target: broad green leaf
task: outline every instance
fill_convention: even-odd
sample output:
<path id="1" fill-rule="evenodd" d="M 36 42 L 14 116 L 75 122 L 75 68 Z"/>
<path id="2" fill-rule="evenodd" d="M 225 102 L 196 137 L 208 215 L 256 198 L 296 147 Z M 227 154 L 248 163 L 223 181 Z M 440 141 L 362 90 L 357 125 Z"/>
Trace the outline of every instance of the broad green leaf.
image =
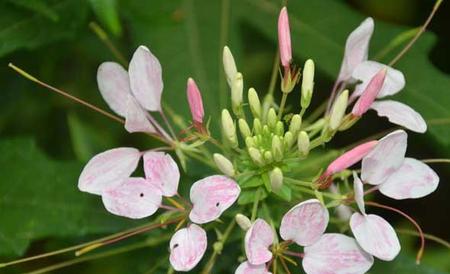
<path id="1" fill-rule="evenodd" d="M 391 262 L 377 261 L 372 268 L 368 273 L 377 274 L 393 273 L 404 274 L 442 274 L 449 273 L 443 271 L 437 270 L 424 264 L 418 265 L 415 262 L 414 258 L 413 258 L 401 253 Z"/>
<path id="2" fill-rule="evenodd" d="M 108 29 L 111 32 L 116 36 L 121 35 L 122 31 L 122 27 L 119 18 L 118 8 L 118 4 L 116 0 L 89 0 L 92 9 L 99 19 Z"/>
<path id="3" fill-rule="evenodd" d="M 4 1 L 0 3 L 0 9 L 2 14 L 0 18 L 0 56 L 1 56 L 19 49 L 31 49 L 63 39 L 73 39 L 83 23 L 86 19 L 87 13 L 87 8 L 85 1 L 69 0 L 63 0 L 59 1 L 50 1 L 46 4 L 49 10 L 53 11 L 60 19 L 56 21 L 48 18 L 48 15 L 43 15 L 40 13 L 34 13 L 23 8 L 19 8 L 15 5 Z M 36 7 L 37 3 L 32 5 Z"/>
<path id="4" fill-rule="evenodd" d="M 103 207 L 100 197 L 78 191 L 76 184 L 82 165 L 76 162 L 68 162 L 51 160 L 40 151 L 32 140 L 24 139 L 6 140 L 0 141 L 0 172 L 1 176 L 0 181 L 0 218 L 1 222 L 0 229 L 0 255 L 4 256 L 19 255 L 23 254 L 30 242 L 34 240 L 46 237 L 72 237 L 98 233 L 105 233 L 114 232 L 131 226 L 136 223 L 109 214 Z"/>

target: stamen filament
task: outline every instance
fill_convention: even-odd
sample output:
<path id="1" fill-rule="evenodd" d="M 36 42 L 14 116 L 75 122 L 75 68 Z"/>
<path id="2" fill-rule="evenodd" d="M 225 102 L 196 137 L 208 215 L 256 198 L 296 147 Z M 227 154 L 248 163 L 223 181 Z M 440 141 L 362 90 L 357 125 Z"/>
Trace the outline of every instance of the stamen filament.
<path id="1" fill-rule="evenodd" d="M 279 257 L 282 265 L 283 267 L 283 268 L 287 274 L 291 274 L 291 272 L 289 270 L 288 265 L 287 267 L 285 260 L 284 262 L 284 258 L 288 258 L 286 257 L 285 257 L 281 255 Z"/>
<path id="2" fill-rule="evenodd" d="M 442 158 L 435 158 L 433 159 L 422 159 L 421 161 L 424 163 L 450 163 L 450 159 Z"/>

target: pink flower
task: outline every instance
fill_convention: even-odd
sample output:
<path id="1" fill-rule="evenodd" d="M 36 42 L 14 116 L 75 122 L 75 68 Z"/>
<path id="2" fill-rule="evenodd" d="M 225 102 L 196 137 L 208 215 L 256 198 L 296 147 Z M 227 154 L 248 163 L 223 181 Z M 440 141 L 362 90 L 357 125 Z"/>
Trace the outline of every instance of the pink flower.
<path id="1" fill-rule="evenodd" d="M 194 125 L 202 125 L 203 123 L 204 111 L 202 99 L 200 91 L 197 86 L 195 82 L 192 78 L 189 78 L 187 84 L 187 94 L 190 110 L 191 112 Z"/>
<path id="2" fill-rule="evenodd" d="M 195 224 L 190 224 L 187 228 L 183 228 L 177 231 L 172 237 L 170 241 L 170 255 L 169 259 L 172 266 L 176 271 L 189 271 L 195 267 L 199 262 L 203 256 L 206 250 L 207 246 L 207 236 L 205 230 L 199 226 Z"/>
<path id="3" fill-rule="evenodd" d="M 283 66 L 283 67 L 288 68 L 292 59 L 291 40 L 290 33 L 289 20 L 287 10 L 286 6 L 285 8 L 284 6 L 280 12 L 278 20 L 278 36 L 280 55 L 281 62 Z"/>
<path id="4" fill-rule="evenodd" d="M 372 78 L 367 86 L 364 91 L 356 102 L 352 110 L 352 115 L 359 117 L 363 115 L 372 105 L 381 89 L 384 83 L 386 75 L 386 68 L 383 68 Z"/>
<path id="5" fill-rule="evenodd" d="M 259 265 L 253 265 L 248 262 L 249 261 L 244 261 L 244 262 L 240 264 L 238 268 L 236 269 L 235 274 L 272 274 L 271 272 L 267 271 L 266 267 L 267 266 L 263 264 Z"/>

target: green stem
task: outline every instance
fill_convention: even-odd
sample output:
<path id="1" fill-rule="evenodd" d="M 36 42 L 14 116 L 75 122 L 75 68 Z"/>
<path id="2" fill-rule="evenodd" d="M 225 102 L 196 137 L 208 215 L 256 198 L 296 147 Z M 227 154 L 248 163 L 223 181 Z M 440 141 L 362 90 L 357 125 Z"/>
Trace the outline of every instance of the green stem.
<path id="1" fill-rule="evenodd" d="M 312 186 L 312 182 L 303 181 L 287 177 L 284 177 L 284 179 L 282 179 L 288 183 L 292 183 L 291 184 L 307 187 L 311 187 Z"/>
<path id="2" fill-rule="evenodd" d="M 256 219 L 258 210 L 258 206 L 261 192 L 261 190 L 259 187 L 256 191 L 255 195 L 255 199 L 253 204 L 251 216 L 251 220 L 252 222 Z"/>
<path id="3" fill-rule="evenodd" d="M 122 54 L 114 45 L 110 39 L 107 33 L 95 22 L 92 22 L 88 25 L 97 36 L 107 47 L 112 53 L 117 60 L 125 67 L 128 67 L 128 63 L 124 56 Z"/>
<path id="4" fill-rule="evenodd" d="M 282 97 L 279 109 L 278 116 L 278 118 L 280 121 L 283 113 L 287 98 L 288 94 L 283 92 Z M 302 110 L 303 112 L 303 109 Z"/>

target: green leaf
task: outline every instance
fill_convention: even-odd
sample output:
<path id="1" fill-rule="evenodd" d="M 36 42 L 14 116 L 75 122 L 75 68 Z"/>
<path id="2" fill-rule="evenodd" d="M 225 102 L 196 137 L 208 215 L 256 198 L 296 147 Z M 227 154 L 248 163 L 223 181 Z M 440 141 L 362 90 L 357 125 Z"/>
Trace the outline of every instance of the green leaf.
<path id="1" fill-rule="evenodd" d="M 73 39 L 76 33 L 85 21 L 87 14 L 87 8 L 85 1 L 69 0 L 64 0 L 60 1 L 50 1 L 46 3 L 47 13 L 52 10 L 60 19 L 56 21 L 41 13 L 32 13 L 22 8 L 18 8 L 13 4 L 6 2 L 0 2 L 0 9 L 2 12 L 0 19 L 0 57 L 19 49 L 31 49 L 48 44 L 52 42 L 64 39 Z M 30 4 L 37 10 L 38 4 Z"/>
<path id="2" fill-rule="evenodd" d="M 346 39 L 350 32 L 360 24 L 365 16 L 350 7 L 343 1 L 322 0 L 320 1 L 290 1 L 289 6 L 293 48 L 295 54 L 303 59 L 310 58 L 314 59 L 319 72 L 324 73 L 332 79 L 336 77 L 341 63 Z M 450 115 L 448 90 L 450 89 L 450 77 L 437 69 L 428 58 L 429 53 L 436 41 L 435 35 L 427 31 L 395 67 L 404 73 L 406 78 L 406 88 L 398 95 L 393 98 L 408 104 L 422 114 L 428 122 L 429 129 L 427 136 L 438 141 L 440 145 L 450 148 Z M 243 14 L 253 14 L 244 18 L 252 25 L 275 42 L 277 38 L 276 27 L 276 21 L 280 8 L 279 1 L 243 0 L 238 8 Z M 400 34 L 409 29 L 377 20 L 369 54 L 369 59 L 374 56 Z M 381 62 L 388 63 L 394 54 L 390 54 Z M 360 122 L 365 123 L 364 119 Z"/>
<path id="3" fill-rule="evenodd" d="M 118 11 L 118 5 L 116 0 L 89 0 L 90 5 L 94 12 L 102 23 L 108 28 L 110 32 L 116 36 L 121 35 L 122 31 L 122 27 L 120 23 Z"/>
<path id="4" fill-rule="evenodd" d="M 292 198 L 292 193 L 291 188 L 290 188 L 285 184 L 283 184 L 281 188 L 278 190 L 272 190 L 278 197 L 285 201 L 290 202 Z"/>
<path id="5" fill-rule="evenodd" d="M 27 0 L 8 0 L 10 3 L 23 8 L 28 9 L 37 13 L 41 14 L 45 16 L 49 19 L 55 22 L 59 20 L 59 17 L 57 13 L 50 7 L 46 1 L 42 0 L 35 0 L 31 1 Z"/>
<path id="6" fill-rule="evenodd" d="M 81 163 L 73 162 L 55 161 L 48 158 L 39 150 L 31 139 L 0 140 L 0 174 L 3 174 L 0 178 L 0 218 L 1 222 L 0 231 L 0 255 L 8 256 L 13 255 L 22 255 L 31 241 L 46 237 L 74 237 L 97 233 L 105 233 L 114 232 L 137 223 L 110 214 L 104 209 L 100 197 L 78 191 L 76 183 L 82 167 Z"/>
<path id="7" fill-rule="evenodd" d="M 244 205 L 253 203 L 255 200 L 255 191 L 258 191 L 254 189 L 252 190 L 242 190 L 239 197 L 238 202 L 239 205 Z M 268 193 L 263 188 L 259 188 L 260 194 L 259 199 L 260 201 L 264 199 L 268 196 Z"/>
<path id="8" fill-rule="evenodd" d="M 376 260 L 376 262 L 372 268 L 368 273 L 379 274 L 391 273 L 406 274 L 444 274 L 449 273 L 443 271 L 437 270 L 423 264 L 419 265 L 416 264 L 414 258 L 411 257 L 404 254 L 400 254 L 391 262 L 380 261 Z"/>

